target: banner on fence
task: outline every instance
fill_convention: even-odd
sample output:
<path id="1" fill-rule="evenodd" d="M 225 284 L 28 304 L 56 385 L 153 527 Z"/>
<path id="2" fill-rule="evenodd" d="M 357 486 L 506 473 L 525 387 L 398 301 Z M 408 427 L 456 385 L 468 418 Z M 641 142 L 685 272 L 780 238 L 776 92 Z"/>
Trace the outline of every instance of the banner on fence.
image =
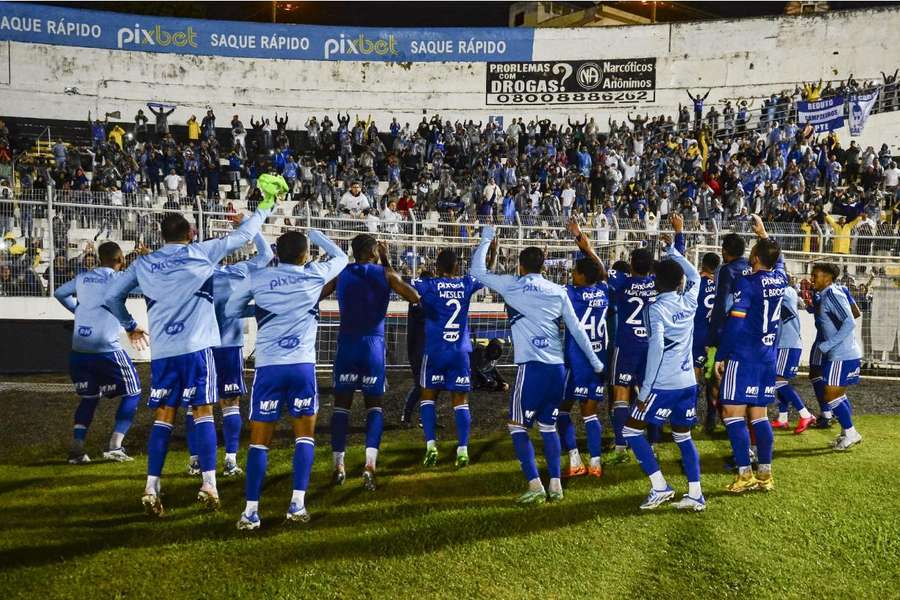
<path id="1" fill-rule="evenodd" d="M 862 94 L 855 94 L 850 97 L 849 124 L 851 136 L 857 136 L 861 135 L 872 109 L 878 98 L 881 88 L 877 88 L 873 91 Z"/>
<path id="2" fill-rule="evenodd" d="M 486 105 L 593 104 L 630 104 L 655 102 L 656 58 L 634 58 L 585 61 L 499 62 L 489 64 L 486 73 Z"/>
<path id="3" fill-rule="evenodd" d="M 275 59 L 410 62 L 459 61 L 474 62 L 531 59 L 533 54 L 533 28 L 439 28 L 429 29 L 336 27 L 170 18 L 73 9 L 41 4 L 0 2 L 0 40 L 133 51 Z"/>
<path id="4" fill-rule="evenodd" d="M 816 133 L 826 132 L 842 128 L 844 124 L 844 96 L 837 96 L 813 102 L 803 101 L 797 103 L 798 122 L 801 124 L 808 123 L 813 126 Z"/>

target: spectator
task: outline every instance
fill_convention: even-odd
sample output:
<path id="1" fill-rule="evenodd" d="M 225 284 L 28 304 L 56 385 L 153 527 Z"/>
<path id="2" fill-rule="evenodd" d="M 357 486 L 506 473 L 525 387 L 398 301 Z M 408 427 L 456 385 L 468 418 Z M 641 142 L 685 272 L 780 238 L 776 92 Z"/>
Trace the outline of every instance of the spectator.
<path id="1" fill-rule="evenodd" d="M 189 142 L 198 143 L 200 138 L 200 125 L 197 119 L 196 115 L 192 114 L 189 118 L 187 122 L 187 128 L 188 140 Z"/>
<path id="2" fill-rule="evenodd" d="M 344 193 L 340 200 L 339 206 L 340 212 L 347 214 L 354 217 L 360 217 L 366 209 L 370 208 L 370 203 L 366 195 L 362 193 L 361 186 L 359 181 L 353 181 L 348 191 Z"/>

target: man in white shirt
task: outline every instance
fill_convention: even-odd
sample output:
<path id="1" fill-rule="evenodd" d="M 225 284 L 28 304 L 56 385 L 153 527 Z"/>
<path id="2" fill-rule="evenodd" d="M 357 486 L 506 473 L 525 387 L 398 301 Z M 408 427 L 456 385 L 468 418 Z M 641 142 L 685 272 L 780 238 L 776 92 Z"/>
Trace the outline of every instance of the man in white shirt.
<path id="1" fill-rule="evenodd" d="M 539 188 L 539 183 L 534 183 L 532 186 L 532 190 L 529 196 L 530 200 L 532 214 L 536 215 L 540 213 L 542 195 Z"/>
<path id="2" fill-rule="evenodd" d="M 883 178 L 885 191 L 895 192 L 900 184 L 900 171 L 894 161 L 892 161 L 888 164 L 888 168 L 884 170 Z"/>
<path id="3" fill-rule="evenodd" d="M 488 184 L 484 187 L 483 192 L 483 197 L 484 201 L 490 201 L 493 199 L 495 202 L 500 200 L 501 196 L 501 192 L 499 187 L 495 182 L 494 178 L 490 178 Z"/>
<path id="4" fill-rule="evenodd" d="M 171 169 L 168 175 L 164 178 L 164 182 L 166 189 L 168 198 L 171 199 L 177 200 L 182 186 L 182 178 L 178 175 L 174 169 Z"/>
<path id="5" fill-rule="evenodd" d="M 399 233 L 399 226 L 398 224 L 402 219 L 401 215 L 397 212 L 396 200 L 391 200 L 381 215 L 381 219 L 384 224 L 384 231 L 388 233 L 395 234 Z"/>
<path id="6" fill-rule="evenodd" d="M 375 210 L 367 209 L 363 211 L 365 223 L 367 228 L 368 232 L 373 234 L 378 232 L 379 228 L 380 218 L 375 214 Z"/>
<path id="7" fill-rule="evenodd" d="M 565 221 L 568 221 L 571 212 L 571 208 L 574 203 L 576 195 L 575 191 L 571 187 L 567 181 L 563 186 L 563 188 L 560 194 L 560 198 L 562 206 L 563 217 Z"/>
<path id="8" fill-rule="evenodd" d="M 370 208 L 370 204 L 368 198 L 361 190 L 360 181 L 352 181 L 349 191 L 343 194 L 339 203 L 340 212 L 347 213 L 355 217 L 362 215 L 363 211 Z"/>

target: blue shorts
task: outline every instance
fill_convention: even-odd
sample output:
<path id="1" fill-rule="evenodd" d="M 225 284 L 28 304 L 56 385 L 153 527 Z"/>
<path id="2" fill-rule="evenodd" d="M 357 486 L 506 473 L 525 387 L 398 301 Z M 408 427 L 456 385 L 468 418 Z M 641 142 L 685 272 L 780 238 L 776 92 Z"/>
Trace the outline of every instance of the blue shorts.
<path id="1" fill-rule="evenodd" d="M 639 402 L 633 407 L 631 414 L 632 418 L 649 424 L 662 425 L 668 422 L 675 426 L 692 426 L 697 422 L 696 409 L 697 385 L 686 388 L 674 390 L 666 390 L 652 389 L 644 404 Z"/>
<path id="2" fill-rule="evenodd" d="M 746 361 L 728 360 L 726 364 L 724 376 L 720 385 L 720 400 L 722 404 L 735 405 L 744 405 L 762 407 L 775 402 L 775 386 L 776 370 L 774 362 L 759 363 Z"/>
<path id="3" fill-rule="evenodd" d="M 819 351 L 817 343 L 814 343 L 810 352 L 810 356 L 809 367 L 821 367 L 823 363 L 823 354 Z"/>
<path id="4" fill-rule="evenodd" d="M 693 364 L 695 368 L 704 369 L 706 366 L 708 357 L 705 345 L 702 344 L 698 345 L 694 345 L 692 348 L 692 352 Z"/>
<path id="5" fill-rule="evenodd" d="M 213 404 L 217 401 L 217 387 L 215 363 L 212 349 L 209 348 L 195 352 L 169 357 L 151 360 L 151 389 L 148 406 L 153 409 L 163 406 L 176 407 L 183 403 L 192 406 L 201 406 Z"/>
<path id="6" fill-rule="evenodd" d="M 451 392 L 469 392 L 471 388 L 470 381 L 470 372 L 469 354 L 465 352 L 443 352 L 432 354 L 424 354 L 420 370 L 420 386 L 425 389 L 444 390 Z"/>
<path id="7" fill-rule="evenodd" d="M 333 371 L 335 391 L 352 391 L 361 390 L 364 395 L 371 396 L 383 396 L 385 389 L 385 354 L 384 337 L 378 336 L 339 336 Z"/>
<path id="8" fill-rule="evenodd" d="M 564 396 L 564 400 L 576 400 L 583 402 L 590 400 L 602 401 L 604 397 L 605 384 L 604 379 L 602 374 L 598 374 L 588 367 L 587 371 L 583 368 L 575 367 L 567 369 L 566 374 L 566 382 Z"/>
<path id="9" fill-rule="evenodd" d="M 779 348 L 776 361 L 776 376 L 789 380 L 797 376 L 802 349 L 798 348 Z"/>
<path id="10" fill-rule="evenodd" d="M 826 385 L 834 387 L 844 387 L 858 384 L 860 379 L 860 359 L 850 359 L 852 360 L 832 361 L 825 360 L 822 365 L 822 376 Z"/>
<path id="11" fill-rule="evenodd" d="M 311 363 L 300 363 L 296 364 L 263 366 L 256 369 L 252 387 L 250 421 L 273 422 L 280 418 L 283 405 L 287 405 L 289 414 L 296 418 L 316 415 L 318 411 L 318 395 L 315 365 Z"/>
<path id="12" fill-rule="evenodd" d="M 114 352 L 100 353 L 83 353 L 72 351 L 70 355 L 70 375 L 76 392 L 79 396 L 89 398 L 127 396 L 140 394 L 141 390 L 139 378 L 132 361 L 124 350 L 119 350 Z"/>
<path id="13" fill-rule="evenodd" d="M 623 350 L 617 347 L 614 354 L 613 361 L 613 366 L 611 370 L 612 384 L 618 386 L 639 386 L 642 384 L 645 371 L 647 354 L 646 349 L 639 351 L 633 351 Z"/>
<path id="14" fill-rule="evenodd" d="M 219 399 L 240 397 L 246 393 L 246 387 L 243 372 L 244 365 L 242 353 L 242 347 L 221 347 L 212 349 L 214 357 Z"/>
<path id="15" fill-rule="evenodd" d="M 511 394 L 509 416 L 511 422 L 522 424 L 529 428 L 535 421 L 549 425 L 555 424 L 559 408 L 565 392 L 565 369 L 563 364 L 549 364 L 533 361 L 518 365 L 516 381 Z"/>

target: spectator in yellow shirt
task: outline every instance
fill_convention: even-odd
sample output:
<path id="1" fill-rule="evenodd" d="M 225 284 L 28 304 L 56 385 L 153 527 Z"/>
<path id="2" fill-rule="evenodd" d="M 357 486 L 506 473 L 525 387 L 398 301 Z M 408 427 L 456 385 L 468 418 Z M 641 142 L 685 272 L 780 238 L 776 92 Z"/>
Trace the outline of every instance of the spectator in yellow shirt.
<path id="1" fill-rule="evenodd" d="M 187 123 L 188 134 L 188 138 L 189 142 L 199 141 L 200 135 L 200 126 L 195 115 L 191 115 Z"/>
<path id="2" fill-rule="evenodd" d="M 116 124 L 109 134 L 108 139 L 115 143 L 120 149 L 124 148 L 123 147 L 123 137 L 126 132 L 120 125 Z"/>
<path id="3" fill-rule="evenodd" d="M 850 254 L 850 249 L 851 239 L 850 235 L 853 228 L 859 221 L 862 217 L 858 217 L 852 221 L 846 223 L 846 218 L 842 216 L 836 219 L 830 215 L 825 214 L 826 223 L 834 230 L 834 236 L 832 244 L 832 252 L 838 254 Z"/>

